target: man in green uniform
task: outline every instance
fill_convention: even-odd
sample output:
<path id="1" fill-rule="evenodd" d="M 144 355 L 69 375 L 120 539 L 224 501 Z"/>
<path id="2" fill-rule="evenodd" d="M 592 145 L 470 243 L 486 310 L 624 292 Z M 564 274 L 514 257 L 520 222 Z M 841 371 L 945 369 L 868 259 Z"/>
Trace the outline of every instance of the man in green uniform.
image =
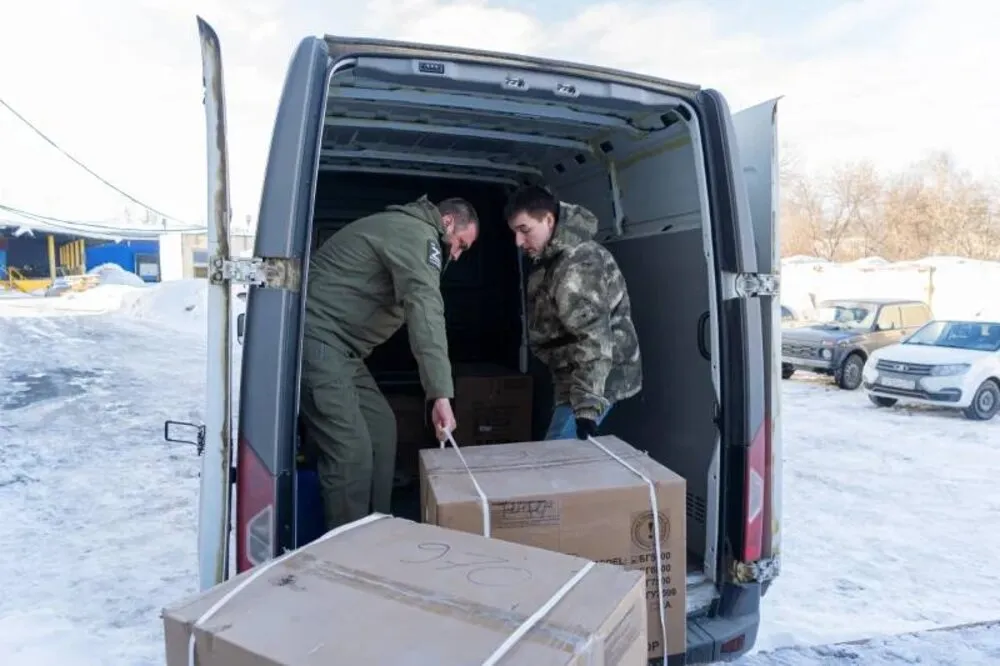
<path id="1" fill-rule="evenodd" d="M 394 415 L 364 363 L 365 358 L 406 323 L 410 346 L 418 364 L 420 380 L 427 400 L 433 401 L 432 419 L 439 435 L 457 426 L 449 400 L 454 397 L 451 367 L 448 354 L 440 276 L 447 260 L 456 260 L 478 238 L 479 222 L 474 208 L 463 199 L 447 199 L 434 206 L 426 196 L 406 205 L 389 206 L 385 211 L 364 217 L 339 230 L 312 254 L 309 267 L 303 352 L 301 415 L 306 445 L 316 453 L 327 530 L 361 518 L 374 511 L 389 512 L 395 462 L 396 426 Z"/>

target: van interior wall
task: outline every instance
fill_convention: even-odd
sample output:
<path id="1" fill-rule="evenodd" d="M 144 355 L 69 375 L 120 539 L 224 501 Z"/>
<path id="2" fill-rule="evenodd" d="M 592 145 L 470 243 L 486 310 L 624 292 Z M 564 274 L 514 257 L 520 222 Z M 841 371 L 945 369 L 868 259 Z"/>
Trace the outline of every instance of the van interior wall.
<path id="1" fill-rule="evenodd" d="M 687 486 L 688 547 L 694 564 L 704 557 L 707 513 L 710 499 L 709 474 L 717 433 L 714 417 L 715 391 L 712 381 L 711 365 L 699 348 L 699 325 L 711 307 L 698 178 L 691 135 L 679 125 L 676 130 L 642 140 L 646 145 L 627 147 L 628 157 L 614 164 L 623 220 L 620 234 L 614 227 L 615 211 L 607 161 L 568 162 L 549 181 L 562 199 L 579 203 L 593 210 L 602 223 L 598 235 L 617 260 L 628 286 L 634 323 L 640 343 L 644 376 L 642 393 L 614 408 L 601 430 L 616 434 L 686 478 Z"/>
<path id="2" fill-rule="evenodd" d="M 480 217 L 480 235 L 478 240 L 458 261 L 449 263 L 441 277 L 450 357 L 454 363 L 496 363 L 517 369 L 521 339 L 521 299 L 518 278 L 518 255 L 509 231 L 501 219 L 506 196 L 504 185 L 439 178 L 339 172 L 321 172 L 316 195 L 313 247 L 317 247 L 340 228 L 360 217 L 384 210 L 388 205 L 409 203 L 425 195 L 434 203 L 450 197 L 461 197 L 472 203 Z M 410 349 L 406 329 L 404 325 L 392 338 L 374 351 L 367 364 L 380 383 L 402 384 L 417 382 L 417 365 Z"/>

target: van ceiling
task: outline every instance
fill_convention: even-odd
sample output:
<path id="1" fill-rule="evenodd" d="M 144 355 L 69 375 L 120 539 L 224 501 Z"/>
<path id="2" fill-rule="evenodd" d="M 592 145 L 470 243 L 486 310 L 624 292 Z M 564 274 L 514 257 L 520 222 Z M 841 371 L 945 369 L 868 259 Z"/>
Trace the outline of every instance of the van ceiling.
<path id="1" fill-rule="evenodd" d="M 651 133 L 664 133 L 664 138 L 688 133 L 676 103 L 654 107 L 636 103 L 632 114 L 561 102 L 520 101 L 500 94 L 473 94 L 414 87 L 360 76 L 350 68 L 336 74 L 330 87 L 320 159 L 320 170 L 383 172 L 480 180 L 513 185 L 546 180 L 545 171 L 613 159 L 627 159 L 632 143 L 637 151 Z"/>

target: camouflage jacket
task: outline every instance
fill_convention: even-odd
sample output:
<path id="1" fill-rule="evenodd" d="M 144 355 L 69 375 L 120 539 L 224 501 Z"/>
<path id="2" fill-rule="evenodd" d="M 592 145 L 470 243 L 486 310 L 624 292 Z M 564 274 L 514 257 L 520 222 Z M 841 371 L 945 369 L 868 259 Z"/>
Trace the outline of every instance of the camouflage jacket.
<path id="1" fill-rule="evenodd" d="M 551 240 L 529 274 L 527 287 L 529 343 L 533 353 L 549 367 L 553 377 L 556 404 L 570 404 L 577 418 L 595 419 L 613 404 L 636 394 L 641 390 L 642 375 L 639 345 L 630 312 L 630 302 L 624 277 L 611 253 L 592 239 L 598 228 L 597 218 L 584 207 L 561 203 L 559 217 Z"/>

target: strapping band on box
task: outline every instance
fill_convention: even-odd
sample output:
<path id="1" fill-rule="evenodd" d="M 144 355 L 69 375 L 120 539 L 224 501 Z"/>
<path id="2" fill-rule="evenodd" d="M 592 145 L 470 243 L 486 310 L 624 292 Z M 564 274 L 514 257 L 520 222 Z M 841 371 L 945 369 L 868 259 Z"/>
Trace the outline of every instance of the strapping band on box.
<path id="1" fill-rule="evenodd" d="M 594 561 L 588 561 L 585 566 L 572 577 L 544 604 L 533 614 L 528 618 L 484 661 L 482 666 L 496 666 L 505 655 L 540 621 L 578 584 L 595 565 Z"/>
<path id="2" fill-rule="evenodd" d="M 445 448 L 446 442 L 451 445 L 468 474 L 479 497 L 482 512 L 483 522 L 483 536 L 488 538 L 491 537 L 491 531 L 490 508 L 488 499 L 475 477 L 450 431 L 445 430 L 446 440 L 440 442 L 440 448 Z"/>
<path id="3" fill-rule="evenodd" d="M 297 550 L 291 550 L 278 557 L 260 565 L 241 582 L 224 595 L 199 617 L 192 625 L 188 645 L 188 666 L 197 666 L 196 657 L 196 639 L 195 630 L 199 628 L 242 591 L 260 577 L 275 566 L 295 554 Z M 390 516 L 376 513 L 351 523 L 346 524 L 329 531 L 317 539 L 312 543 L 319 543 L 337 536 L 356 528 Z"/>
<path id="4" fill-rule="evenodd" d="M 663 583 L 663 570 L 660 523 L 655 484 L 648 476 L 590 435 L 588 441 L 644 481 L 648 487 L 654 534 L 657 585 L 659 618 L 663 639 L 664 657 L 669 654 L 667 639 Z"/>
<path id="5" fill-rule="evenodd" d="M 589 561 L 557 590 L 548 600 L 523 622 L 504 640 L 482 664 L 482 666 L 496 666 L 517 644 L 523 638 L 557 606 L 595 566 L 595 562 Z M 299 551 L 290 551 L 259 566 L 242 581 L 218 600 L 192 624 L 188 645 L 188 666 L 196 666 L 196 638 L 195 629 L 199 628 L 242 591 L 268 571 Z M 364 518 L 331 530 L 312 543 L 318 543 L 335 537 L 356 528 L 390 516 L 383 514 L 372 514 Z M 577 653 L 592 646 L 592 639 L 577 649 Z"/>

